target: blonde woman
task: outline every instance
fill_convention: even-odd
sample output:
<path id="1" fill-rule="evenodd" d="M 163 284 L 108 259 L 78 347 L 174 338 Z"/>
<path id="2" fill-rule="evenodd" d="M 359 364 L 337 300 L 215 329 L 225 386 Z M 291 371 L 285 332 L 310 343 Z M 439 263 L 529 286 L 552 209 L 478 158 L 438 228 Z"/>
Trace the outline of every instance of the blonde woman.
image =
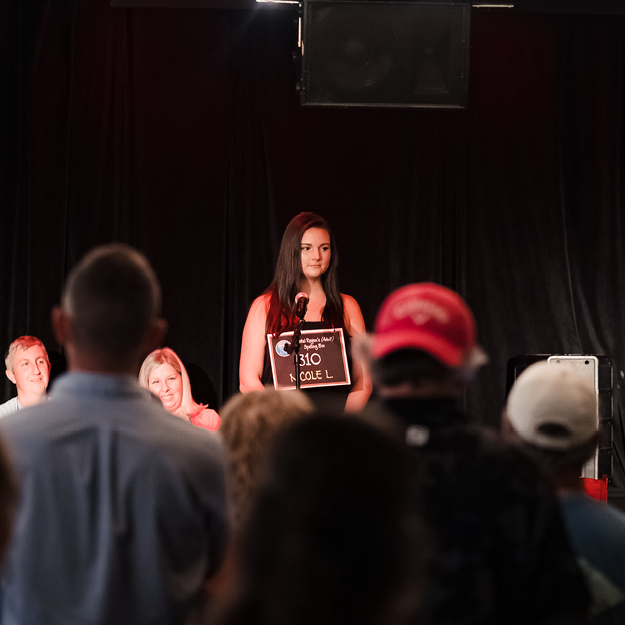
<path id="1" fill-rule="evenodd" d="M 160 398 L 165 409 L 199 427 L 214 431 L 220 427 L 220 418 L 216 411 L 209 409 L 206 405 L 196 403 L 192 395 L 188 374 L 182 362 L 175 352 L 169 348 L 164 348 L 153 351 L 143 362 L 139 375 L 139 383 Z"/>

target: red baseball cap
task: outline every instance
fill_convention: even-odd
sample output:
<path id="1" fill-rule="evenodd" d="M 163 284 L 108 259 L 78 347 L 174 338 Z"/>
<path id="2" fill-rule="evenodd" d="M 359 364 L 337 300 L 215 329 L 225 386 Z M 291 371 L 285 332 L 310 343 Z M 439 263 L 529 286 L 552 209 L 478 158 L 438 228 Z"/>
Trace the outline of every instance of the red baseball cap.
<path id="1" fill-rule="evenodd" d="M 475 322 L 473 315 L 466 303 L 456 292 L 435 283 L 418 283 L 402 287 L 392 292 L 383 302 L 376 318 L 371 351 L 374 358 L 380 358 L 394 351 L 405 349 L 417 349 L 425 351 L 450 367 L 457 367 L 464 363 L 476 349 Z"/>

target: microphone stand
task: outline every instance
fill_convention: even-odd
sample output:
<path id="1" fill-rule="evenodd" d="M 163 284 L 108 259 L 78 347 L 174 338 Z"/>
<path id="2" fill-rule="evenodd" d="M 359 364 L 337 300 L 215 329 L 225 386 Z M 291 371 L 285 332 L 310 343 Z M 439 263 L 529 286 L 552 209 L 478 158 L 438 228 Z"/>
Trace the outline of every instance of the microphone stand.
<path id="1" fill-rule="evenodd" d="M 291 345 L 287 351 L 290 353 L 292 352 L 294 356 L 294 365 L 296 377 L 296 390 L 300 390 L 300 360 L 299 358 L 301 333 L 304 322 L 304 317 L 306 313 L 307 301 L 305 301 L 303 306 L 296 310 L 296 314 L 299 318 L 299 321 L 293 333 Z"/>
<path id="2" fill-rule="evenodd" d="M 296 376 L 296 390 L 300 390 L 300 361 L 299 357 L 301 332 L 304 322 L 303 316 L 299 321 L 294 331 L 293 336 L 291 347 L 294 357 L 294 364 Z"/>

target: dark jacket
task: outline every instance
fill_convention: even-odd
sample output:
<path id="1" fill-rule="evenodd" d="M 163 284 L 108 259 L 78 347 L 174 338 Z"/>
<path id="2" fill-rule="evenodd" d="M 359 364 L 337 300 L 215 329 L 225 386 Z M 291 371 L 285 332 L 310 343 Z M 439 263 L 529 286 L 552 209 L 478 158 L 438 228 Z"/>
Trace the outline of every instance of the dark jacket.
<path id="1" fill-rule="evenodd" d="M 401 419 L 406 428 L 406 439 L 423 467 L 422 497 L 427 522 L 435 545 L 429 568 L 429 582 L 425 597 L 425 622 L 430 624 L 531 625 L 559 623 L 584 623 L 590 600 L 586 586 L 571 549 L 556 498 L 539 471 L 521 451 L 504 443 L 494 432 L 470 423 L 450 400 L 419 400 L 402 398 L 383 401 L 386 409 Z"/>

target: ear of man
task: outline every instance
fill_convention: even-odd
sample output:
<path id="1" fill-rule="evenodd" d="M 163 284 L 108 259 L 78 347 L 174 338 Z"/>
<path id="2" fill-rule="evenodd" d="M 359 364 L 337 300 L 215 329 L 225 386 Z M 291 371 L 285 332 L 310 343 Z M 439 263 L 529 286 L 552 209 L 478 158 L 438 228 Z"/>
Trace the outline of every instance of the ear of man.
<path id="1" fill-rule="evenodd" d="M 165 319 L 159 317 L 152 319 L 144 335 L 141 347 L 142 356 L 149 353 L 162 346 L 168 329 L 168 324 Z"/>
<path id="2" fill-rule="evenodd" d="M 60 345 L 65 346 L 70 343 L 72 334 L 71 329 L 71 320 L 65 311 L 59 306 L 55 306 L 52 310 L 51 319 L 53 331 L 56 340 Z"/>
<path id="3" fill-rule="evenodd" d="M 8 379 L 14 384 L 16 384 L 16 380 L 14 374 L 11 370 L 7 369 L 5 372 Z"/>

